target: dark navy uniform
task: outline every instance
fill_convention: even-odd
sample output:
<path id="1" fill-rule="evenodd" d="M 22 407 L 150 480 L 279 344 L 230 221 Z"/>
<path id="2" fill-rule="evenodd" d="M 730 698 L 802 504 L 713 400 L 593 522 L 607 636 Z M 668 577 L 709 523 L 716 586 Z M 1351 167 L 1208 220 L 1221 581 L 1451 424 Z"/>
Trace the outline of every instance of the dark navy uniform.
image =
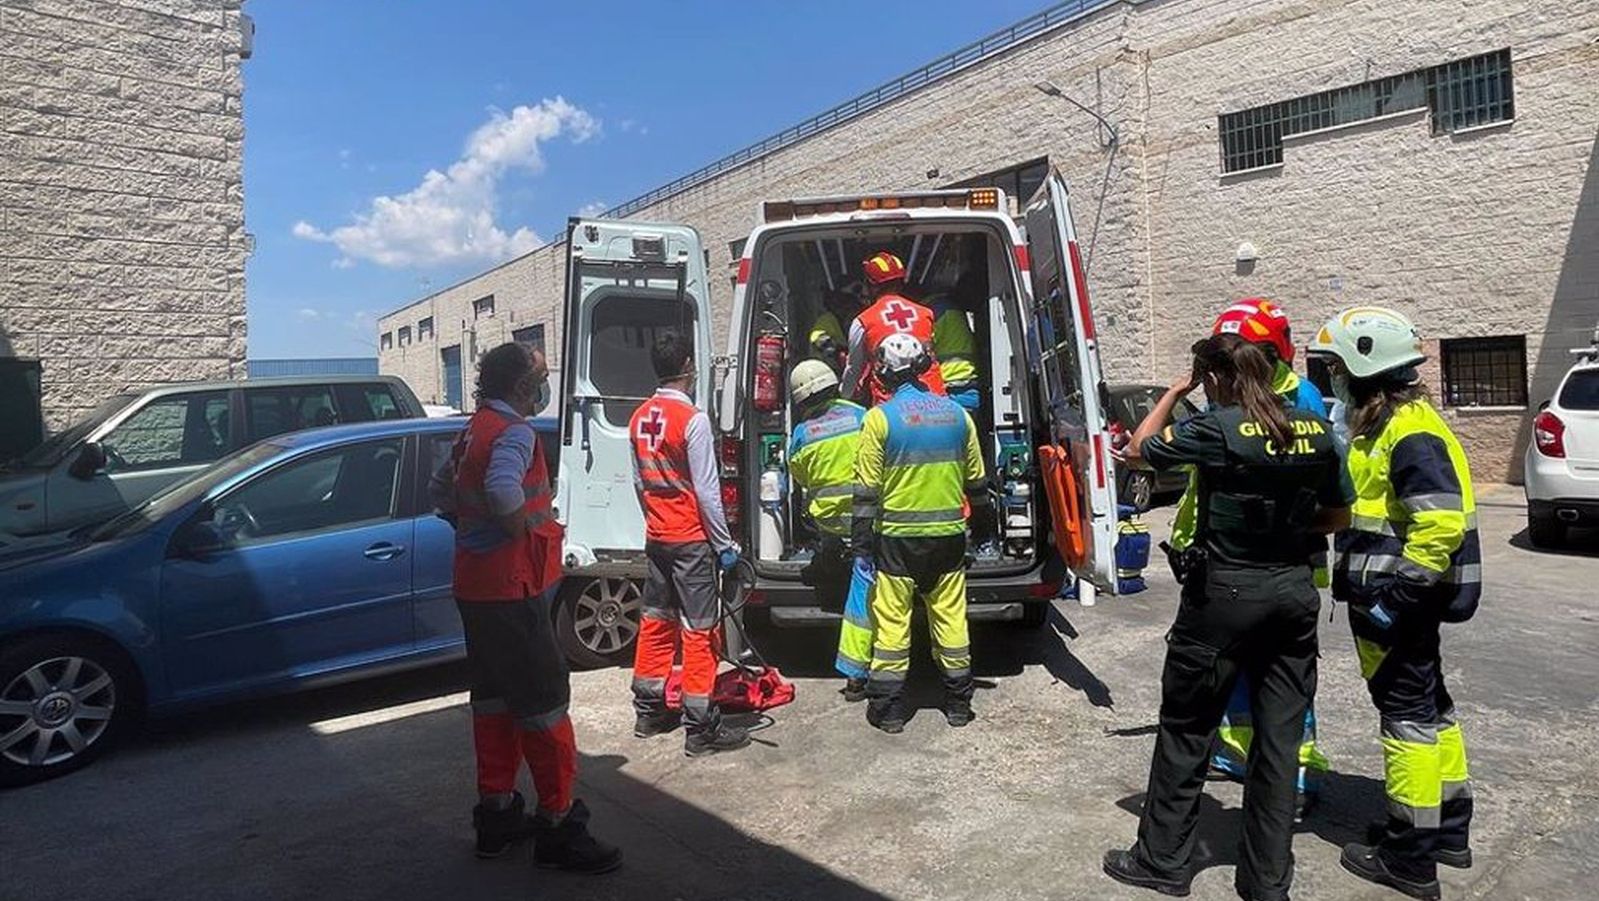
<path id="1" fill-rule="evenodd" d="M 1292 875 L 1291 843 L 1299 749 L 1307 707 L 1316 687 L 1318 593 L 1304 548 L 1318 509 L 1349 507 L 1355 494 L 1337 451 L 1329 422 L 1312 412 L 1285 408 L 1294 430 L 1294 439 L 1282 447 L 1238 407 L 1222 407 L 1191 417 L 1144 443 L 1143 456 L 1156 469 L 1192 465 L 1198 480 L 1198 523 L 1194 546 L 1203 550 L 1205 565 L 1185 579 L 1179 613 L 1168 637 L 1158 735 L 1135 854 L 1140 864 L 1162 875 L 1188 879 L 1198 808 L 1214 736 L 1237 679 L 1247 675 L 1254 728 L 1238 884 L 1261 897 L 1286 896 Z"/>

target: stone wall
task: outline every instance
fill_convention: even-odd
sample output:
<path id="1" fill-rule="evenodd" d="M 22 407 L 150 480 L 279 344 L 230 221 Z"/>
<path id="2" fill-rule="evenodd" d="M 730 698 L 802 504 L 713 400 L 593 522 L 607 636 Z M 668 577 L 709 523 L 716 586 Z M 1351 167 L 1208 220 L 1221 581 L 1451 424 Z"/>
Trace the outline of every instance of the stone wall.
<path id="1" fill-rule="evenodd" d="M 1568 347 L 1583 340 L 1599 318 L 1599 177 L 1593 166 L 1599 98 L 1599 1 L 1552 5 L 1526 0 L 1486 4 L 1467 0 L 1144 0 L 1113 5 L 864 116 L 659 203 L 634 218 L 688 222 L 700 229 L 712 254 L 717 341 L 726 334 L 728 243 L 748 234 L 758 200 L 774 197 L 923 188 L 952 182 L 1046 156 L 1072 183 L 1079 238 L 1092 251 L 1089 279 L 1109 378 L 1163 381 L 1226 300 L 1257 293 L 1278 298 L 1300 324 L 1299 339 L 1341 305 L 1384 302 L 1410 312 L 1428 337 L 1526 335 L 1534 404 L 1547 395 Z M 1221 176 L 1217 115 L 1507 47 L 1513 55 L 1516 121 L 1468 134 L 1433 137 L 1425 112 L 1289 140 L 1282 167 L 1249 175 Z M 437 322 L 470 318 L 470 302 L 495 286 L 497 315 L 550 323 L 546 333 L 557 348 L 564 247 L 557 243 L 383 318 L 379 331 L 391 332 L 433 311 Z M 1482 479 L 1515 477 L 1528 413 L 1518 409 L 1452 413 Z M 382 369 L 404 375 L 425 398 L 432 390 L 438 347 L 380 353 Z M 1093 118 L 1033 87 L 1044 79 L 1110 118 L 1121 133 L 1119 152 L 1105 150 Z M 1234 262 L 1236 248 L 1248 239 L 1260 257 L 1247 271 Z"/>
<path id="2" fill-rule="evenodd" d="M 0 0 L 0 355 L 41 359 L 47 424 L 57 429 L 110 394 L 155 383 L 243 376 L 245 355 L 242 77 L 243 24 L 239 0 Z"/>

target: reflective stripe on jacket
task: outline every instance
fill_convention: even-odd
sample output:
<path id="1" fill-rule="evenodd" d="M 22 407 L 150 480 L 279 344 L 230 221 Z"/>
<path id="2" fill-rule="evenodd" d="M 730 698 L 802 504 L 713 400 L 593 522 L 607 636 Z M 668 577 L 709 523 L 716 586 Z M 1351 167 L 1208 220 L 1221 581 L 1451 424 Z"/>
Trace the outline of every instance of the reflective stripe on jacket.
<path id="1" fill-rule="evenodd" d="M 986 473 L 975 427 L 966 411 L 953 401 L 908 384 L 900 387 L 889 401 L 865 413 L 855 467 L 854 537 L 861 546 L 869 546 L 872 533 L 902 537 L 950 536 L 963 533 L 968 509 L 965 495 L 979 491 L 985 485 Z"/>
<path id="2" fill-rule="evenodd" d="M 976 340 L 965 311 L 957 307 L 934 305 L 935 321 L 932 348 L 946 386 L 971 384 L 978 379 Z"/>
<path id="3" fill-rule="evenodd" d="M 670 543 L 681 543 L 707 540 L 688 456 L 687 428 L 699 411 L 693 405 L 677 396 L 658 393 L 639 405 L 630 421 L 628 432 L 633 451 L 638 488 L 645 519 L 646 539 Z"/>
<path id="4" fill-rule="evenodd" d="M 851 402 L 840 399 L 831 402 L 822 414 L 795 426 L 788 455 L 789 474 L 808 497 L 808 511 L 819 530 L 827 534 L 842 537 L 849 537 L 855 485 L 855 464 L 865 409 Z"/>
<path id="5" fill-rule="evenodd" d="M 1469 618 L 1481 596 L 1481 555 L 1473 488 L 1464 450 L 1434 408 L 1423 399 L 1400 406 L 1375 437 L 1354 437 L 1348 451 L 1348 465 L 1357 496 L 1352 512 L 1352 526 L 1337 535 L 1334 568 L 1334 597 L 1368 602 L 1388 579 L 1401 578 L 1418 590 L 1417 600 L 1439 607 L 1435 612 L 1449 619 Z"/>
<path id="6" fill-rule="evenodd" d="M 550 481 L 544 456 L 535 438 L 530 464 L 523 479 L 525 531 L 509 535 L 491 510 L 484 486 L 495 442 L 509 427 L 526 421 L 486 405 L 475 412 L 452 449 L 451 468 L 457 518 L 454 561 L 454 594 L 465 601 L 499 601 L 538 596 L 561 578 L 561 559 L 564 530 L 554 519 Z"/>

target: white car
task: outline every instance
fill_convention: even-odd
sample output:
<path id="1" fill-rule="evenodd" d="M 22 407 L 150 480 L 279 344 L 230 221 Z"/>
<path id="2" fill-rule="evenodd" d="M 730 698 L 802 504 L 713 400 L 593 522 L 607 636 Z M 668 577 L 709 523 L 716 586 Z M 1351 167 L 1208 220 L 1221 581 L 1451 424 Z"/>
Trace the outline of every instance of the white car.
<path id="1" fill-rule="evenodd" d="M 1529 538 L 1537 547 L 1555 547 L 1563 544 L 1570 526 L 1599 527 L 1599 333 L 1593 347 L 1578 351 L 1579 361 L 1568 371 L 1551 400 L 1541 407 L 1533 422 L 1533 440 L 1529 443 L 1525 460 L 1525 490 L 1528 506 Z"/>

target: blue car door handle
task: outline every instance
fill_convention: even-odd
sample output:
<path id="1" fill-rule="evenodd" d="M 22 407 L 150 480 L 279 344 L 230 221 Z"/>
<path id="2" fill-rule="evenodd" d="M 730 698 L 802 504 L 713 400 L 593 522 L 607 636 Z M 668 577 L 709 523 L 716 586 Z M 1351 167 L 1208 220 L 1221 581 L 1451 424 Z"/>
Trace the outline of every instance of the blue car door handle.
<path id="1" fill-rule="evenodd" d="M 405 552 L 404 546 L 397 545 L 386 542 L 379 542 L 368 547 L 363 553 L 366 558 L 378 561 L 384 561 L 393 559 L 401 555 Z"/>

